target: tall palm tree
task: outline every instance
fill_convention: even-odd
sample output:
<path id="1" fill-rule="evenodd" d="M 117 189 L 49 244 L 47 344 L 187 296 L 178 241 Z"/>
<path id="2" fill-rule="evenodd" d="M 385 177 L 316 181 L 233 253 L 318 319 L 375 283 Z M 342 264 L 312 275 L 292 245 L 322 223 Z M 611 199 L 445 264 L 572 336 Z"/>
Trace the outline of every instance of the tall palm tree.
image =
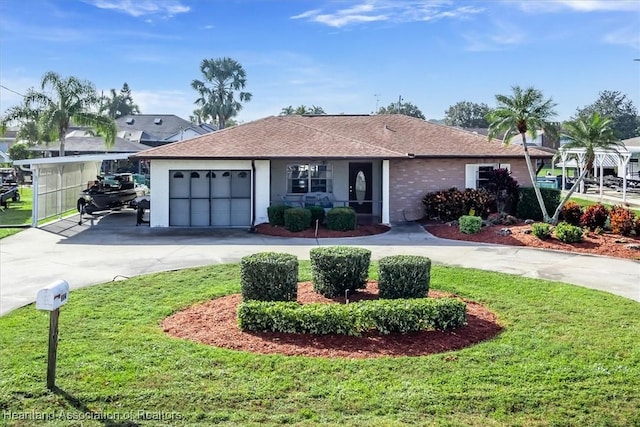
<path id="1" fill-rule="evenodd" d="M 219 129 L 223 129 L 227 120 L 235 116 L 242 108 L 241 102 L 249 102 L 252 97 L 252 93 L 240 91 L 246 86 L 246 73 L 241 64 L 231 58 L 226 57 L 215 59 L 203 59 L 200 67 L 204 80 L 192 80 L 191 87 L 198 92 L 200 96 L 195 102 L 200 108 L 205 117 L 210 117 L 217 122 Z M 239 90 L 237 100 L 235 94 Z"/>
<path id="2" fill-rule="evenodd" d="M 551 219 L 545 205 L 539 188 L 536 182 L 536 171 L 532 163 L 527 145 L 527 132 L 534 140 L 537 135 L 537 129 L 548 129 L 551 118 L 556 115 L 554 108 L 556 104 L 550 98 L 545 100 L 541 91 L 531 87 L 524 89 L 518 86 L 514 86 L 512 96 L 496 95 L 497 107 L 489 113 L 488 118 L 490 123 L 488 135 L 489 139 L 494 138 L 503 133 L 503 143 L 508 143 L 513 136 L 521 134 L 524 155 L 531 181 L 545 222 L 550 222 Z"/>
<path id="3" fill-rule="evenodd" d="M 570 141 L 564 145 L 561 150 L 574 149 L 583 149 L 585 153 L 583 158 L 585 163 L 581 173 L 569 191 L 565 196 L 557 208 L 550 223 L 554 224 L 558 222 L 560 211 L 591 169 L 596 158 L 596 151 L 612 151 L 617 152 L 619 148 L 624 148 L 623 143 L 615 138 L 614 123 L 612 119 L 600 116 L 596 111 L 589 118 L 580 118 L 565 124 L 566 132 L 562 135 Z"/>
<path id="4" fill-rule="evenodd" d="M 64 156 L 65 137 L 71 124 L 92 127 L 105 138 L 105 146 L 110 147 L 114 145 L 117 131 L 114 119 L 95 113 L 91 110 L 99 104 L 99 97 L 92 83 L 80 80 L 72 76 L 65 78 L 54 72 L 47 72 L 43 77 L 41 83 L 41 92 L 32 89 L 28 90 L 23 100 L 23 104 L 9 109 L 1 121 L 5 123 L 10 121 L 21 120 L 27 122 L 35 120 L 44 129 L 50 129 L 60 142 L 59 155 Z"/>

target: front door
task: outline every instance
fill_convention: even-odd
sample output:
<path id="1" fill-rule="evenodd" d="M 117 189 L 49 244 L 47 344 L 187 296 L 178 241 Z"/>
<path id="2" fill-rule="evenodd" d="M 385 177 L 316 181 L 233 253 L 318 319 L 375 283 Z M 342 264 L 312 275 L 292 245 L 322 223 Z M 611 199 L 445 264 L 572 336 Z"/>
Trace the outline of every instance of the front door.
<path id="1" fill-rule="evenodd" d="M 364 214 L 372 214 L 372 163 L 349 163 L 349 204 L 357 213 Z"/>

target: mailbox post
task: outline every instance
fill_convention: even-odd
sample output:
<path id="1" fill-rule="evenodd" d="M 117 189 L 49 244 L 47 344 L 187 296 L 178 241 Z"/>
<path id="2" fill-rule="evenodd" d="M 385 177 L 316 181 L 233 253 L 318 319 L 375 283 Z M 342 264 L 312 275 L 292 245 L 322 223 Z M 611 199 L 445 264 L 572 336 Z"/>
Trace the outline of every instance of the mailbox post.
<path id="1" fill-rule="evenodd" d="M 63 280 L 59 280 L 44 288 L 38 291 L 36 298 L 36 309 L 45 310 L 50 312 L 49 343 L 47 365 L 47 388 L 53 390 L 55 386 L 56 360 L 57 356 L 58 330 L 59 308 L 68 301 L 69 287 L 67 282 Z"/>

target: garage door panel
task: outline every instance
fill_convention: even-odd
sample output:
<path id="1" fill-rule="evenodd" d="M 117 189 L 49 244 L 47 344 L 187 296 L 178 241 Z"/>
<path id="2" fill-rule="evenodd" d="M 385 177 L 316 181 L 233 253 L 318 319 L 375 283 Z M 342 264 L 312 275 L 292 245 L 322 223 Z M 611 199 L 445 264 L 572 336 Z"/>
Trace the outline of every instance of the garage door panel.
<path id="1" fill-rule="evenodd" d="M 191 199 L 191 210 L 190 214 L 191 222 L 191 226 L 209 226 L 209 199 Z"/>
<path id="2" fill-rule="evenodd" d="M 251 204 L 250 199 L 231 199 L 231 215 L 231 226 L 250 226 L 251 210 Z"/>
<path id="3" fill-rule="evenodd" d="M 227 199 L 216 199 L 212 200 L 211 207 L 211 225 L 217 227 L 228 227 L 231 225 L 230 210 L 231 204 L 231 200 Z"/>
<path id="4" fill-rule="evenodd" d="M 169 219 L 169 226 L 189 226 L 190 219 L 189 214 L 189 199 L 172 199 L 170 202 L 169 212 L 170 210 Z"/>
<path id="5" fill-rule="evenodd" d="M 209 198 L 209 179 L 207 176 L 207 171 L 192 171 L 190 175 L 191 177 L 191 197 L 200 198 Z"/>

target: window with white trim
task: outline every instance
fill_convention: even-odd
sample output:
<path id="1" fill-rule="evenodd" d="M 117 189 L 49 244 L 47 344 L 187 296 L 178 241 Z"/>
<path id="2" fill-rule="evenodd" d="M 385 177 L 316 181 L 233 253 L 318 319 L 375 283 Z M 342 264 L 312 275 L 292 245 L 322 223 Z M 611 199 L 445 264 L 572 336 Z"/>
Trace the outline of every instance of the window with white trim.
<path id="1" fill-rule="evenodd" d="M 332 164 L 311 163 L 309 164 L 291 164 L 287 165 L 287 193 L 293 193 L 300 194 L 314 192 L 332 192 L 333 177 L 332 176 Z"/>
<path id="2" fill-rule="evenodd" d="M 510 171 L 510 164 L 500 164 L 497 163 L 493 164 L 467 164 L 465 168 L 465 188 L 479 189 L 483 188 L 487 185 L 489 173 L 495 169 L 506 169 Z"/>

